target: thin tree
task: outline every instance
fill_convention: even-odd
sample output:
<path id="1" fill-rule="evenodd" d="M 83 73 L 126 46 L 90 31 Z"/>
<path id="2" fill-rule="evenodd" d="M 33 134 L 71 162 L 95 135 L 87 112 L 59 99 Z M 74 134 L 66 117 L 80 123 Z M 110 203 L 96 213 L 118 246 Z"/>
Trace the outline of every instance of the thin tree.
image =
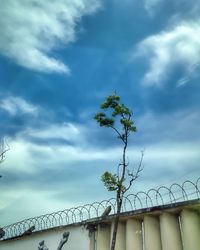
<path id="1" fill-rule="evenodd" d="M 124 195 L 130 188 L 135 180 L 138 178 L 140 173 L 143 169 L 142 163 L 144 154 L 142 150 L 141 154 L 141 158 L 139 163 L 136 169 L 130 170 L 129 165 L 127 158 L 127 149 L 130 135 L 136 132 L 136 127 L 133 120 L 133 113 L 130 109 L 120 102 L 120 97 L 115 94 L 107 97 L 100 107 L 103 111 L 96 114 L 94 118 L 98 122 L 101 127 L 107 127 L 112 129 L 116 133 L 117 137 L 122 143 L 122 157 L 117 167 L 116 173 L 111 173 L 107 171 L 102 175 L 101 179 L 108 191 L 116 191 L 116 201 L 117 209 L 113 227 L 112 239 L 111 246 L 111 250 L 114 250 L 115 248 L 116 239 L 119 221 L 120 212 L 121 212 Z"/>
<path id="2" fill-rule="evenodd" d="M 5 160 L 5 156 L 7 151 L 10 149 L 5 139 L 2 139 L 0 142 L 0 164 Z M 0 179 L 2 177 L 0 174 Z"/>

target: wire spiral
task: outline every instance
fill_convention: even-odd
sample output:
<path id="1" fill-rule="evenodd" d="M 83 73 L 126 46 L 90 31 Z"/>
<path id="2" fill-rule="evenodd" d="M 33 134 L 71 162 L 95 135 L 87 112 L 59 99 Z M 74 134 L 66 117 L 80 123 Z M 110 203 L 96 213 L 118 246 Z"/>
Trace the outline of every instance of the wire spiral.
<path id="1" fill-rule="evenodd" d="M 115 214 L 116 210 L 116 201 L 114 197 L 110 199 L 101 201 L 102 202 L 95 202 L 81 206 L 71 208 L 60 211 L 39 216 L 39 217 L 30 218 L 4 227 L 5 235 L 2 240 L 19 236 L 34 225 L 35 227 L 35 231 L 39 231 L 59 226 L 62 226 L 74 223 L 82 222 L 82 221 L 101 216 L 104 210 L 109 206 L 113 209 L 111 214 Z M 162 205 L 171 204 L 182 201 L 187 201 L 200 198 L 200 177 L 194 182 L 188 180 L 184 181 L 181 185 L 174 182 L 170 187 L 162 186 L 155 188 L 150 189 L 146 192 L 141 191 L 135 194 L 130 194 L 124 197 L 122 208 L 122 212 L 126 212 L 139 209 L 145 208 L 149 208 Z"/>

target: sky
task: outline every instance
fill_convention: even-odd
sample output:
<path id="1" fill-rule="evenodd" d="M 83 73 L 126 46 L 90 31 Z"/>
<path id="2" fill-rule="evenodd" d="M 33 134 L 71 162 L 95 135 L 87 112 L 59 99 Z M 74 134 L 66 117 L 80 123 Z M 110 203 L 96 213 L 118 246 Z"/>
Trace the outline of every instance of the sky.
<path id="1" fill-rule="evenodd" d="M 145 150 L 143 163 L 144 170 L 129 192 L 133 193 L 162 185 L 169 185 L 174 182 L 180 183 L 187 179 L 196 180 L 200 174 L 199 166 L 200 158 L 200 86 L 199 82 L 200 78 L 200 5 L 198 0 L 123 0 L 44 0 L 1 0 L 0 17 L 0 139 L 5 138 L 10 148 L 6 155 L 6 159 L 0 166 L 0 187 L 1 191 L 0 208 L 0 227 L 31 217 L 113 197 L 115 193 L 108 193 L 102 183 L 100 177 L 107 170 L 114 172 L 121 156 L 121 145 L 115 134 L 109 129 L 99 127 L 93 118 L 106 96 L 116 92 L 121 97 L 121 101 L 133 111 L 133 118 L 138 131 L 130 138 L 128 151 L 129 167 L 135 170 L 140 159 L 141 150 Z"/>

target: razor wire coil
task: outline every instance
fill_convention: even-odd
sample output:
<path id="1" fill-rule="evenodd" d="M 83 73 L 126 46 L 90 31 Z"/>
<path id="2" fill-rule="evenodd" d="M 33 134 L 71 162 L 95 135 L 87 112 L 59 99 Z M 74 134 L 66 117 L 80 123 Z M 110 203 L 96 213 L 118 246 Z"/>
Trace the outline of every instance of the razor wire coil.
<path id="1" fill-rule="evenodd" d="M 43 230 L 59 226 L 62 226 L 70 224 L 77 223 L 93 218 L 100 217 L 104 210 L 110 205 L 112 209 L 111 214 L 116 214 L 116 201 L 115 197 L 110 199 L 101 201 L 102 202 L 94 202 L 90 204 L 86 204 L 82 206 L 75 207 L 68 209 L 43 215 L 37 217 L 26 219 L 4 227 L 3 229 L 5 234 L 2 240 L 20 236 L 26 231 L 33 226 L 35 227 L 34 232 Z M 146 192 L 142 191 L 138 192 L 135 194 L 129 194 L 123 198 L 122 211 L 120 212 L 126 212 L 135 210 L 139 209 L 150 208 L 156 206 L 160 206 L 168 204 L 172 204 L 183 201 L 187 201 L 200 198 L 200 177 L 195 181 L 193 182 L 189 180 L 184 181 L 181 185 L 174 182 L 170 187 L 162 186 L 155 188 L 150 189 Z"/>

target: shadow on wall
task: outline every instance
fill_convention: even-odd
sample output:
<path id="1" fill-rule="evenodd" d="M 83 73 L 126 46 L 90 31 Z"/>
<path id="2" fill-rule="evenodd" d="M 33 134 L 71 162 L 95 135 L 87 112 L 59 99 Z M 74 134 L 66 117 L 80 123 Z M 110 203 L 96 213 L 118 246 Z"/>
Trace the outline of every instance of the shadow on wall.
<path id="1" fill-rule="evenodd" d="M 0 250 L 27 250 L 25 249 L 32 250 L 41 249 L 45 250 L 49 249 L 50 250 L 60 250 L 58 249 L 65 250 L 63 249 L 70 250 L 88 250 L 90 246 L 90 239 L 88 233 L 88 231 L 85 226 L 78 224 L 74 224 L 72 225 L 68 225 L 60 227 L 55 227 L 50 229 L 32 233 L 10 239 L 4 240 L 0 240 Z M 59 244 L 63 242 L 62 239 L 67 240 L 63 246 Z M 66 232 L 70 232 L 68 240 L 67 237 Z M 63 236 L 64 233 L 64 238 Z"/>
<path id="2" fill-rule="evenodd" d="M 68 232 L 64 232 L 61 239 L 59 244 L 57 250 L 61 250 L 64 245 L 68 240 L 70 233 Z M 40 242 L 38 248 L 38 250 L 49 250 L 45 244 L 45 241 L 44 240 Z"/>

